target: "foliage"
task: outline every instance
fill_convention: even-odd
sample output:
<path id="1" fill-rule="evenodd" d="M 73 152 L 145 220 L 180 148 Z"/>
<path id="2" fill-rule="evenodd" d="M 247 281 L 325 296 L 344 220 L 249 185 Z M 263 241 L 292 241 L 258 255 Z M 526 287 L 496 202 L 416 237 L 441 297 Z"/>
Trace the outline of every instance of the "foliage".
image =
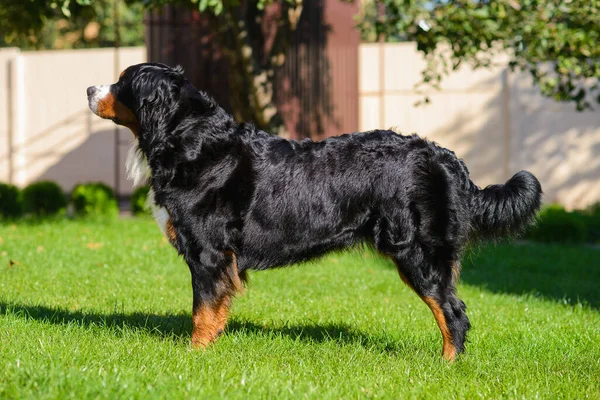
<path id="1" fill-rule="evenodd" d="M 4 183 L 0 183 L 0 219 L 10 219 L 18 217 L 22 214 L 22 197 L 21 192 L 18 187 L 13 185 Z"/>
<path id="2" fill-rule="evenodd" d="M 90 216 L 97 217 L 106 216 L 113 217 L 118 215 L 119 209 L 113 190 L 107 185 L 100 182 L 95 183 L 77 184 L 71 194 L 71 199 L 76 216 Z"/>
<path id="3" fill-rule="evenodd" d="M 252 121 L 261 129 L 275 133 L 283 133 L 283 120 L 274 103 L 273 80 L 277 69 L 281 67 L 285 59 L 285 54 L 302 12 L 302 0 L 281 0 L 277 1 L 261 0 L 246 3 L 237 1 L 206 0 L 198 2 L 198 8 L 208 20 L 211 31 L 215 34 L 214 38 L 217 42 L 227 61 L 228 81 L 230 91 L 237 95 L 230 97 L 233 114 L 238 121 Z"/>
<path id="4" fill-rule="evenodd" d="M 585 219 L 579 213 L 566 211 L 561 205 L 553 204 L 543 208 L 539 215 L 539 219 L 537 224 L 531 228 L 527 234 L 527 238 L 539 242 L 555 242 L 578 243 L 585 242 L 588 238 L 588 230 Z"/>
<path id="5" fill-rule="evenodd" d="M 231 96 L 231 106 L 235 118 L 241 121 L 252 121 L 260 128 L 274 133 L 282 132 L 283 121 L 274 103 L 272 82 L 276 71 L 283 63 L 290 39 L 302 12 L 302 0 L 257 0 L 245 2 L 237 0 L 126 0 L 127 4 L 137 7 L 156 8 L 169 4 L 174 4 L 194 8 L 202 13 L 226 59 L 229 87 L 236 96 Z M 5 18 L 13 17 L 5 22 L 6 41 L 15 43 L 19 40 L 29 41 L 39 48 L 45 47 L 39 41 L 51 35 L 41 35 L 45 22 L 57 17 L 61 9 L 64 16 L 70 16 L 68 23 L 78 23 L 76 46 L 85 44 L 85 34 L 93 15 L 99 23 L 105 23 L 105 40 L 97 39 L 98 43 L 112 44 L 109 29 L 111 25 L 109 4 L 117 0 L 92 1 L 88 0 L 56 0 L 49 2 L 41 0 L 9 0 L 7 6 L 0 6 L 0 23 Z M 141 12 L 133 20 L 142 23 Z M 32 18 L 19 19 L 21 13 Z"/>
<path id="6" fill-rule="evenodd" d="M 147 199 L 149 191 L 149 186 L 141 186 L 136 189 L 133 193 L 131 199 L 131 210 L 132 214 L 137 215 L 148 214 L 149 212 L 147 205 Z"/>
<path id="7" fill-rule="evenodd" d="M 512 69 L 528 71 L 544 95 L 565 102 L 574 102 L 577 109 L 581 110 L 591 107 L 593 96 L 599 103 L 600 50 L 600 0 L 545 0 L 539 1 L 493 0 L 487 1 L 455 0 L 379 0 L 385 10 L 380 17 L 367 19 L 362 25 L 363 35 L 391 38 L 401 35 L 417 42 L 418 49 L 426 55 L 427 66 L 423 73 L 423 83 L 438 88 L 443 76 L 465 63 L 477 68 L 492 66 L 495 55 L 506 54 L 510 57 L 508 64 Z M 371 7 L 377 6 L 371 1 Z"/>
<path id="8" fill-rule="evenodd" d="M 67 202 L 67 198 L 59 185 L 54 182 L 48 181 L 40 181 L 29 185 L 23 189 L 23 209 L 24 213 L 33 215 L 38 217 L 55 215 L 66 211 Z"/>
<path id="9" fill-rule="evenodd" d="M 600 217 L 600 202 L 596 202 L 587 207 L 586 209 L 581 211 L 582 214 L 593 216 L 597 216 Z"/>
<path id="10" fill-rule="evenodd" d="M 600 244 L 600 214 L 594 214 L 589 212 L 589 210 L 577 210 L 573 212 L 574 216 L 580 219 L 584 224 L 586 228 L 587 238 L 587 242 L 595 244 Z"/>
<path id="11" fill-rule="evenodd" d="M 600 102 L 600 21 L 600 0 L 523 0 L 492 0 L 488 1 L 456 0 L 367 0 L 359 24 L 365 39 L 376 40 L 382 36 L 389 40 L 415 40 L 419 49 L 425 54 L 427 66 L 423 72 L 422 85 L 438 89 L 443 78 L 464 63 L 476 68 L 493 66 L 499 54 L 508 55 L 510 68 L 529 72 L 544 95 L 563 102 L 573 102 L 578 110 L 590 108 L 595 99 Z M 136 44 L 142 41 L 141 7 L 158 8 L 168 4 L 174 4 L 195 8 L 204 15 L 227 62 L 228 81 L 232 92 L 231 105 L 236 119 L 254 122 L 259 128 L 274 132 L 282 132 L 282 119 L 274 104 L 272 82 L 276 71 L 285 60 L 285 53 L 302 11 L 302 0 L 257 0 L 244 2 L 236 0 L 125 0 L 130 7 L 121 11 L 124 17 L 123 44 Z M 0 26 L 5 33 L 4 40 L 8 43 L 19 44 L 24 40 L 37 48 L 111 45 L 113 39 L 111 5 L 115 0 L 52 0 L 5 0 L 0 8 Z M 131 36 L 124 29 L 131 23 Z"/>
<path id="12" fill-rule="evenodd" d="M 125 2 L 117 0 L 77 1 L 5 0 L 0 7 L 0 46 L 15 46 L 24 49 L 60 49 L 102 47 L 112 47 L 115 43 L 115 1 L 117 1 L 120 30 L 120 46 L 127 46 L 143 45 L 144 41 L 143 5 L 138 2 Z"/>
<path id="13" fill-rule="evenodd" d="M 600 244 L 600 202 L 596 202 L 583 210 L 576 211 L 582 218 L 585 222 L 588 230 L 588 240 L 592 243 Z"/>

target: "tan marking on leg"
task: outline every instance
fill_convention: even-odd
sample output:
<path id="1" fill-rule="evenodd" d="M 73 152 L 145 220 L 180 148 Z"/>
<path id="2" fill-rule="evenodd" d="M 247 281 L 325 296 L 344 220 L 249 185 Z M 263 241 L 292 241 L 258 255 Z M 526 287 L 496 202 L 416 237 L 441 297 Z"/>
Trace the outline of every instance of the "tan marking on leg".
<path id="1" fill-rule="evenodd" d="M 452 341 L 452 335 L 450 331 L 446 322 L 446 319 L 441 308 L 438 303 L 434 298 L 423 296 L 422 299 L 429 307 L 433 313 L 435 319 L 442 334 L 443 338 L 443 350 L 442 354 L 445 359 L 449 361 L 453 361 L 456 355 L 456 349 Z"/>
<path id="2" fill-rule="evenodd" d="M 176 247 L 177 241 L 176 232 L 171 220 L 170 216 L 166 223 L 165 230 L 165 234 L 171 244 Z"/>
<path id="3" fill-rule="evenodd" d="M 238 269 L 237 258 L 233 251 L 226 251 L 225 254 L 227 257 L 231 257 L 231 262 L 230 266 L 227 271 L 228 279 L 234 292 L 233 295 L 236 292 L 242 292 L 244 289 L 243 283 L 246 279 L 246 276 L 243 272 L 241 275 Z"/>
<path id="4" fill-rule="evenodd" d="M 227 295 L 214 302 L 213 304 L 201 305 L 194 310 L 193 317 L 193 330 L 191 339 L 193 347 L 201 348 L 205 348 L 212 342 L 216 340 L 225 327 L 227 320 L 228 312 L 231 302 L 231 296 Z"/>
<path id="5" fill-rule="evenodd" d="M 230 264 L 226 269 L 217 287 L 218 296 L 214 302 L 210 304 L 202 304 L 193 311 L 193 329 L 191 341 L 193 346 L 199 348 L 205 348 L 212 342 L 216 340 L 219 335 L 225 328 L 227 321 L 229 311 L 233 298 L 238 292 L 242 292 L 244 288 L 243 283 L 246 279 L 245 274 L 238 271 L 237 258 L 233 251 L 226 251 L 225 254 L 231 260 Z"/>
<path id="6" fill-rule="evenodd" d="M 398 264 L 393 259 L 401 279 L 408 286 L 427 304 L 433 313 L 436 321 L 443 337 L 443 351 L 442 353 L 443 357 L 449 361 L 453 361 L 456 355 L 456 349 L 452 341 L 452 335 L 447 325 L 445 317 L 441 308 L 436 300 L 430 297 L 422 296 L 417 292 L 408 279 L 401 271 Z M 453 275 L 455 272 L 455 266 L 453 263 Z"/>

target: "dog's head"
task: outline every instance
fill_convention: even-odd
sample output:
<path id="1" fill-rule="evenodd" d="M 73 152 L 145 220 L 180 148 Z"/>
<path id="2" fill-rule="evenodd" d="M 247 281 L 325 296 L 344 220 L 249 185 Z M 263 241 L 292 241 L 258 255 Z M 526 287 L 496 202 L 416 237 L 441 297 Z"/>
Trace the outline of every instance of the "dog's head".
<path id="1" fill-rule="evenodd" d="M 138 138 L 144 120 L 149 112 L 165 115 L 177 108 L 180 97 L 181 90 L 187 82 L 180 67 L 172 68 L 163 64 L 153 63 L 145 63 L 130 66 L 121 73 L 117 82 L 112 84 L 87 87 L 88 104 L 91 111 L 102 118 L 111 120 L 120 125 L 128 127 Z"/>

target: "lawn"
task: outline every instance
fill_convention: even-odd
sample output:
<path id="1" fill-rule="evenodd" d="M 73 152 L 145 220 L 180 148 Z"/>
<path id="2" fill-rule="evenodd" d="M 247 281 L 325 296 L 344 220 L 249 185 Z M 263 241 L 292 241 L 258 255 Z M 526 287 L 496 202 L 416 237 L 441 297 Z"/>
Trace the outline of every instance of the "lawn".
<path id="1" fill-rule="evenodd" d="M 499 245 L 475 248 L 466 255 L 459 295 L 467 304 L 472 326 L 466 353 L 451 365 L 441 358 L 441 335 L 427 306 L 402 283 L 390 262 L 364 250 L 334 255 L 304 266 L 250 274 L 250 289 L 235 302 L 228 328 L 218 343 L 205 351 L 190 350 L 191 314 L 191 288 L 188 268 L 168 245 L 152 221 L 143 219 L 100 223 L 66 221 L 0 226 L 0 398 L 323 398 L 589 398 L 600 398 L 600 248 L 528 244 Z"/>

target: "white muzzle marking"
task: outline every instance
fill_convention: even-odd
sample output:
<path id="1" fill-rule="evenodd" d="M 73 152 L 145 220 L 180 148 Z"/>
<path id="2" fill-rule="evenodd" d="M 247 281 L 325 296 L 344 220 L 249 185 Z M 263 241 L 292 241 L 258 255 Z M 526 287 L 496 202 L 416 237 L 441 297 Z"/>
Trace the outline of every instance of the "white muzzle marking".
<path id="1" fill-rule="evenodd" d="M 95 86 L 97 90 L 95 92 L 92 96 L 88 98 L 89 107 L 92 112 L 97 115 L 98 102 L 106 96 L 110 91 L 110 89 L 111 85 L 98 85 L 100 86 Z"/>

